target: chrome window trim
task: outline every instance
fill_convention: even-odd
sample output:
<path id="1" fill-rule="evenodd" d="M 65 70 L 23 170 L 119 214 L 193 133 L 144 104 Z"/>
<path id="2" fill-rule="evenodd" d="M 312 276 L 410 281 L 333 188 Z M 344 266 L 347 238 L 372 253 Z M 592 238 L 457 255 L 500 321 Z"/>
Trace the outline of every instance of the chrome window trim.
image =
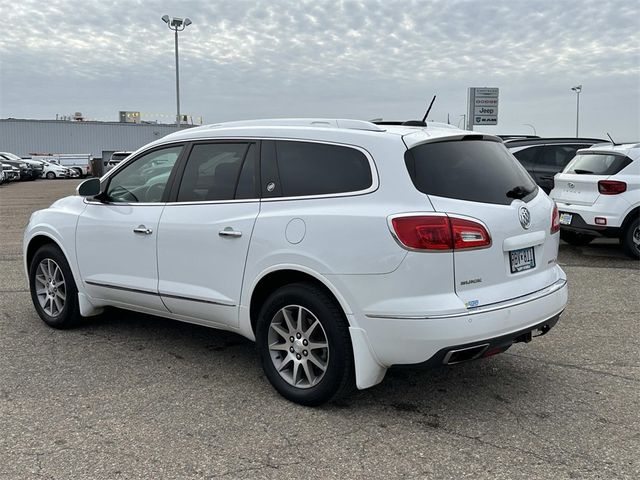
<path id="1" fill-rule="evenodd" d="M 469 308 L 465 311 L 456 313 L 437 315 L 397 315 L 368 313 L 364 315 L 369 318 L 385 319 L 408 320 L 421 320 L 440 319 L 457 318 L 482 313 L 487 313 L 528 303 L 545 297 L 559 291 L 567 285 L 566 279 L 560 279 L 552 284 L 542 289 L 508 300 L 471 308 Z"/>
<path id="2" fill-rule="evenodd" d="M 247 201 L 275 202 L 282 201 L 294 201 L 298 200 L 334 198 L 365 195 L 376 191 L 379 187 L 379 173 L 375 162 L 370 152 L 364 148 L 353 144 L 313 139 L 281 137 L 245 137 L 237 136 L 226 137 L 200 138 L 188 138 L 164 144 L 154 144 L 144 151 L 136 152 L 135 156 L 119 163 L 101 178 L 101 183 L 125 165 L 144 155 L 149 151 L 159 148 L 169 147 L 173 145 L 183 145 L 189 143 L 210 143 L 218 141 L 227 142 L 236 140 L 240 142 L 263 141 L 292 141 L 308 143 L 315 143 L 353 148 L 363 153 L 369 164 L 372 181 L 371 186 L 363 190 L 326 194 L 294 196 L 285 196 L 266 198 L 225 200 L 217 201 L 191 202 L 168 202 L 146 203 L 117 203 L 117 205 L 193 205 L 223 203 L 239 203 Z M 84 203 L 99 204 L 105 204 L 102 202 L 88 202 Z M 116 205 L 116 203 L 108 203 L 108 205 Z"/>
<path id="3" fill-rule="evenodd" d="M 335 193 L 309 195 L 289 196 L 285 196 L 265 198 L 260 198 L 263 202 L 286 201 L 304 200 L 311 199 L 337 198 L 342 197 L 366 195 L 375 191 L 379 188 L 379 174 L 373 157 L 369 151 L 362 147 L 356 145 L 338 142 L 313 139 L 308 139 L 281 137 L 265 138 L 261 140 L 286 141 L 309 143 L 313 143 L 351 148 L 360 151 L 368 161 L 371 174 L 371 185 L 365 189 L 359 190 Z"/>

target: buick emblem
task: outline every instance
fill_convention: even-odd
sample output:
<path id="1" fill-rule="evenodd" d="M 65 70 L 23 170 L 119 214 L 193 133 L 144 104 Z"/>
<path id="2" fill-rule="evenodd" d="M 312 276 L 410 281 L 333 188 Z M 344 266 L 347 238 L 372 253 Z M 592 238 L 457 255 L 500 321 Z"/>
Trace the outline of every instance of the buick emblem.
<path id="1" fill-rule="evenodd" d="M 575 184 L 571 182 L 568 182 L 568 187 L 573 189 L 575 186 Z"/>
<path id="2" fill-rule="evenodd" d="M 525 229 L 529 229 L 529 228 L 531 224 L 531 216 L 530 211 L 524 206 L 519 207 L 518 215 L 521 226 Z"/>

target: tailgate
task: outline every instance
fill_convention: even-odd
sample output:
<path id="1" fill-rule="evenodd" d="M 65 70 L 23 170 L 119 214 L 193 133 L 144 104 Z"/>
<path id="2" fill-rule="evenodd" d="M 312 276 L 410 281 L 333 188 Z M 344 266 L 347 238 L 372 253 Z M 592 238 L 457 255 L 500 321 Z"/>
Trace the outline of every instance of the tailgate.
<path id="1" fill-rule="evenodd" d="M 551 195 L 555 201 L 568 204 L 589 206 L 594 204 L 600 195 L 598 188 L 598 181 L 608 178 L 608 176 L 596 175 L 570 174 L 560 173 L 555 176 L 554 181 L 554 188 Z"/>
<path id="2" fill-rule="evenodd" d="M 454 250 L 454 272 L 456 292 L 469 308 L 496 303 L 525 295 L 543 289 L 559 279 L 556 264 L 559 236 L 550 234 L 553 202 L 540 190 L 538 195 L 528 203 L 515 199 L 510 205 L 506 205 L 472 202 L 449 198 L 430 196 L 431 201 L 437 211 L 468 216 L 476 218 L 486 225 L 493 241 L 490 247 L 476 250 Z M 530 226 L 526 229 L 521 225 L 520 216 L 522 207 L 530 214 Z"/>

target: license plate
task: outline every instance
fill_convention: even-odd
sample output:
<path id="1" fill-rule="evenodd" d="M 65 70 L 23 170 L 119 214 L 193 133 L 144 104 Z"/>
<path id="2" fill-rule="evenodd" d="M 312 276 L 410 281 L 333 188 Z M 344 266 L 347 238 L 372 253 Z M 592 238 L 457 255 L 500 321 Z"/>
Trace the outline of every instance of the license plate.
<path id="1" fill-rule="evenodd" d="M 562 225 L 570 225 L 572 220 L 572 214 L 566 213 L 561 213 L 559 217 L 559 223 Z"/>
<path id="2" fill-rule="evenodd" d="M 514 250 L 509 252 L 511 273 L 516 273 L 524 271 L 535 268 L 535 258 L 534 251 L 533 247 L 530 247 L 522 249 Z"/>

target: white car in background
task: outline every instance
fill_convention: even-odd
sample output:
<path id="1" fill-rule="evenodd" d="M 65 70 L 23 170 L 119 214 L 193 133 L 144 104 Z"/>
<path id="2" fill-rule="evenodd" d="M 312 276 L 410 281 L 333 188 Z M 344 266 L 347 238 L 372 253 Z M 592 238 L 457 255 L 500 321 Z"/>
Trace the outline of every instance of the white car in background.
<path id="1" fill-rule="evenodd" d="M 561 173 L 555 175 L 554 180 L 555 187 L 549 195 L 555 200 L 559 210 L 562 240 L 574 245 L 585 245 L 597 237 L 611 237 L 618 238 L 626 254 L 634 258 L 640 258 L 640 144 L 606 145 L 600 144 L 587 149 L 579 150 L 576 155 Z"/>
<path id="2" fill-rule="evenodd" d="M 42 175 L 43 178 L 51 179 L 60 178 L 71 178 L 71 171 L 67 168 L 57 164 L 51 163 L 45 161 L 41 161 L 44 169 Z"/>
<path id="3" fill-rule="evenodd" d="M 79 196 L 67 197 L 32 215 L 24 234 L 24 258 L 34 307 L 44 322 L 55 328 L 69 328 L 83 316 L 95 315 L 108 305 L 231 331 L 256 341 L 266 377 L 281 395 L 300 404 L 317 405 L 348 392 L 353 385 L 362 390 L 380 382 L 391 365 L 449 365 L 501 353 L 513 345 L 547 333 L 557 322 L 567 303 L 567 278 L 557 262 L 559 229 L 556 206 L 495 136 L 430 123 L 427 127 L 382 125 L 356 120 L 308 119 L 281 119 L 228 123 L 180 131 L 145 146 L 103 177 L 85 181 L 78 188 Z"/>

